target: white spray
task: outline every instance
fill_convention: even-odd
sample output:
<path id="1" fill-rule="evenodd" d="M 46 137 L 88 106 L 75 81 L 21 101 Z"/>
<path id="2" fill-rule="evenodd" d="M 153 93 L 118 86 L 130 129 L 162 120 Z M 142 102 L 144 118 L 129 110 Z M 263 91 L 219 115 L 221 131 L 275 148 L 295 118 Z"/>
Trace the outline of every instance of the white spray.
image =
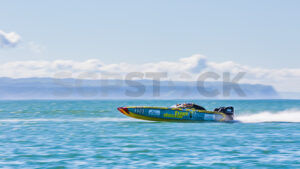
<path id="1" fill-rule="evenodd" d="M 260 112 L 255 114 L 241 115 L 237 115 L 235 118 L 235 120 L 237 120 L 241 122 L 248 123 L 268 122 L 300 122 L 300 110 L 284 110 L 286 111 L 274 112 L 268 112 L 270 111 Z"/>

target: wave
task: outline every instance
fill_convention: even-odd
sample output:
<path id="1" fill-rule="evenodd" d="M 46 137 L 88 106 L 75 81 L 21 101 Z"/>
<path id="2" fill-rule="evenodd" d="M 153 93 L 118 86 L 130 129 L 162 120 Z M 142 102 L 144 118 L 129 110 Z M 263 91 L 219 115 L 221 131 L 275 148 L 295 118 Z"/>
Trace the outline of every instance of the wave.
<path id="1" fill-rule="evenodd" d="M 283 111 L 277 112 L 272 112 L 266 111 L 253 114 L 235 115 L 235 122 L 250 123 L 273 122 L 300 122 L 300 110 L 287 110 Z M 130 118 L 125 118 L 107 117 L 103 117 L 101 118 L 37 118 L 33 119 L 17 118 L 4 119 L 0 119 L 0 123 L 3 122 L 17 123 L 20 122 L 141 122 L 141 120 Z M 145 122 L 151 122 L 149 121 L 142 121 Z"/>
<path id="2" fill-rule="evenodd" d="M 273 113 L 268 111 L 260 112 L 255 114 L 241 115 L 237 115 L 235 118 L 237 121 L 245 123 L 250 123 L 269 122 L 300 122 L 300 110 L 284 110 L 286 111 L 282 111 Z"/>

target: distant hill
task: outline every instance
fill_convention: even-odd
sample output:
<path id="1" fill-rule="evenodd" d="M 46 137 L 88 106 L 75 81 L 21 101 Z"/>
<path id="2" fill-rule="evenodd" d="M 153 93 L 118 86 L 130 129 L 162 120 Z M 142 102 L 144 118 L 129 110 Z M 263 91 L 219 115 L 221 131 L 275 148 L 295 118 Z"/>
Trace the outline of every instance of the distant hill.
<path id="1" fill-rule="evenodd" d="M 224 96 L 222 91 L 224 86 L 222 82 L 204 82 L 205 86 L 204 91 L 211 91 L 218 90 L 219 93 L 212 96 L 199 92 L 199 85 L 195 82 L 184 82 L 178 81 L 174 82 L 168 81 L 161 81 L 159 86 L 159 91 L 157 91 L 158 87 L 152 85 L 154 81 L 150 80 L 127 81 L 119 80 L 90 80 L 68 79 L 36 78 L 10 79 L 12 78 L 0 78 L 0 100 L 35 99 L 272 99 L 280 97 L 276 90 L 271 86 L 258 84 L 241 84 L 239 85 L 245 95 L 246 96 L 241 96 L 231 89 L 229 96 Z M 230 87 L 230 82 L 224 85 Z"/>
<path id="2" fill-rule="evenodd" d="M 281 98 L 288 99 L 300 99 L 300 92 L 280 92 L 279 94 Z"/>

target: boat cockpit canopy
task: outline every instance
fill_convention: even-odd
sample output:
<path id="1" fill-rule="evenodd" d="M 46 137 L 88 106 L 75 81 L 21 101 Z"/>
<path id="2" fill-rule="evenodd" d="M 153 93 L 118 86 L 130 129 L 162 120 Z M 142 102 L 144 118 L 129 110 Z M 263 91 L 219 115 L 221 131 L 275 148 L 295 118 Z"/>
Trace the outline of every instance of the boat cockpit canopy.
<path id="1" fill-rule="evenodd" d="M 190 109 L 203 110 L 207 110 L 205 108 L 196 104 L 192 103 L 185 103 L 181 104 L 175 104 L 177 105 L 173 107 L 180 108 L 186 108 Z"/>

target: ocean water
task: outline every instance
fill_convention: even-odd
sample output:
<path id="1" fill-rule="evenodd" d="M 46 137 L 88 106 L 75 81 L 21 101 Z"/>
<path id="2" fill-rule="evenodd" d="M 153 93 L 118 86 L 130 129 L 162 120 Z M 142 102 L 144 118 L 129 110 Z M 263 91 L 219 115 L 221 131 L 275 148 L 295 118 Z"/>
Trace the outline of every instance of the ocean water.
<path id="1" fill-rule="evenodd" d="M 220 106 L 235 106 L 237 123 L 221 123 L 215 122 L 193 123 L 153 122 L 138 120 L 127 117 L 117 111 L 117 107 L 122 106 L 144 105 L 151 106 L 167 106 L 188 101 L 170 100 L 138 100 L 107 100 L 103 101 L 0 101 L 0 168 L 219 168 L 300 168 L 300 100 L 223 100 L 189 100 L 210 109 Z"/>

